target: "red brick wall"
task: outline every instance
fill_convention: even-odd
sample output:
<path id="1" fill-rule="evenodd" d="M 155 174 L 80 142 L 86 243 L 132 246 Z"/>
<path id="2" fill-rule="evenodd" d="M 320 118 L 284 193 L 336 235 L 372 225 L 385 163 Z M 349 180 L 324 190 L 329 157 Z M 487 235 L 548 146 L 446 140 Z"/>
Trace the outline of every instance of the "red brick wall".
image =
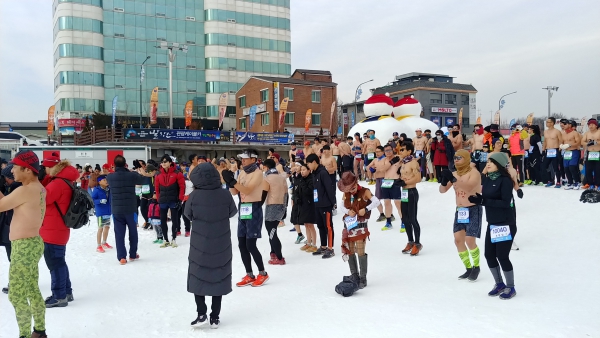
<path id="1" fill-rule="evenodd" d="M 292 76 L 292 78 L 297 79 L 308 81 L 323 82 L 332 82 L 332 77 L 328 75 L 310 74 L 304 74 L 299 72 L 295 72 Z"/>

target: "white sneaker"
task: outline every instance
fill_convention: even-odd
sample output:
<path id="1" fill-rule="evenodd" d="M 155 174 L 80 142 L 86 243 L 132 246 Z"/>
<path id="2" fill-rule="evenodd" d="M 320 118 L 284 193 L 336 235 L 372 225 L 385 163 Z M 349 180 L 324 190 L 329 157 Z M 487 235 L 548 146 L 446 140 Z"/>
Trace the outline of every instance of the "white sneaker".
<path id="1" fill-rule="evenodd" d="M 581 185 L 578 183 L 579 184 L 574 184 L 573 186 L 573 190 L 580 190 Z"/>
<path id="2" fill-rule="evenodd" d="M 571 190 L 573 189 L 573 185 L 565 185 L 564 188 L 564 190 Z"/>
<path id="3" fill-rule="evenodd" d="M 175 239 L 174 238 L 171 242 L 171 247 L 175 248 L 179 247 L 178 246 Z"/>

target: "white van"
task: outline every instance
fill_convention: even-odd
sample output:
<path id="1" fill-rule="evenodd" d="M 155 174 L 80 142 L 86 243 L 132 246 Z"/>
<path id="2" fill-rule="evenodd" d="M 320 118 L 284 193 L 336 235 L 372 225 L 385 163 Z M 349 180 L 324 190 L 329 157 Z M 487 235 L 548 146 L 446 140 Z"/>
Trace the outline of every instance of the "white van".
<path id="1" fill-rule="evenodd" d="M 32 140 L 17 132 L 4 131 L 0 131 L 0 140 L 6 140 L 15 141 L 15 142 L 19 141 L 21 145 L 26 145 L 22 142 L 24 141 L 26 142 L 28 146 L 39 146 L 43 145 L 37 140 Z"/>

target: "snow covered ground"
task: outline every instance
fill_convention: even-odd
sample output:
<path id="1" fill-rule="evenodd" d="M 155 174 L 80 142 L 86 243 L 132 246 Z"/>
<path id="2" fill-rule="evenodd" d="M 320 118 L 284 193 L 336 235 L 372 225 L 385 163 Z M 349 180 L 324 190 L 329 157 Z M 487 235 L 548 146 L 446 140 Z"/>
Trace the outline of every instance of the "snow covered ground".
<path id="1" fill-rule="evenodd" d="M 328 261 L 300 251 L 289 225 L 279 230 L 287 266 L 266 266 L 271 279 L 261 288 L 237 288 L 223 300 L 220 329 L 191 329 L 189 324 L 196 316 L 193 296 L 186 291 L 188 238 L 178 239 L 179 248 L 160 248 L 152 242 L 155 233 L 140 230 L 140 261 L 120 267 L 114 249 L 102 255 L 95 251 L 95 225 L 74 231 L 66 252 L 76 300 L 64 308 L 47 309 L 47 333 L 53 338 L 89 337 L 264 337 L 395 337 L 409 334 L 423 337 L 600 337 L 600 294 L 598 284 L 600 279 L 598 206 L 578 202 L 581 191 L 569 191 L 540 187 L 526 187 L 524 200 L 517 200 L 518 233 L 515 239 L 521 250 L 511 252 L 518 295 L 508 302 L 488 297 L 493 281 L 483 256 L 483 238 L 478 241 L 482 251 L 482 272 L 477 283 L 456 280 L 464 270 L 453 243 L 452 227 L 454 204 L 454 192 L 442 195 L 437 192 L 438 183 L 422 183 L 418 185 L 420 195 L 419 214 L 424 248 L 420 256 L 414 257 L 400 253 L 407 241 L 406 235 L 399 233 L 399 220 L 392 231 L 379 231 L 383 224 L 374 222 L 377 213 L 372 214 L 370 242 L 366 245 L 369 256 L 368 287 L 345 299 L 334 292 L 334 287 L 349 270 L 340 255 L 341 214 L 334 218 L 336 256 Z M 6 295 L 0 293 L 0 337 L 18 337 L 18 332 L 13 309 Z M 40 286 L 44 298 L 50 294 L 50 276 L 42 257 L 40 264 Z M 234 284 L 245 274 L 234 237 Z M 3 251 L 0 255 L 0 284 L 6 286 L 8 263 Z M 269 250 L 268 240 L 265 231 L 258 245 L 267 263 Z M 237 223 L 235 218 L 230 221 L 234 236 Z M 112 232 L 108 242 L 114 245 Z"/>

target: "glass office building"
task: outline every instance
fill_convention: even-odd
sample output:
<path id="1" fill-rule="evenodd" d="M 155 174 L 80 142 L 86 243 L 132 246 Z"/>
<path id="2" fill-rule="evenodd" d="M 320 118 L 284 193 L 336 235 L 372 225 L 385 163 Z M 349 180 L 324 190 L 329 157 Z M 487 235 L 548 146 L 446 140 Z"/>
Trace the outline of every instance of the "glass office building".
<path id="1" fill-rule="evenodd" d="M 112 115 L 112 100 L 118 95 L 117 114 L 121 120 L 139 121 L 141 104 L 142 115 L 147 121 L 150 104 L 150 93 L 155 86 L 159 88 L 158 118 L 169 117 L 169 89 L 168 51 L 160 48 L 160 44 L 186 46 L 188 53 L 175 49 L 176 58 L 173 64 L 173 114 L 176 126 L 183 126 L 184 108 L 188 100 L 194 101 L 194 119 L 218 120 L 218 100 L 221 93 L 230 92 L 229 111 L 235 116 L 235 93 L 252 75 L 278 76 L 287 77 L 291 75 L 290 0 L 53 0 L 55 103 L 57 111 L 62 113 L 75 112 L 83 115 L 101 112 Z M 145 74 L 140 92 L 141 63 L 150 55 L 144 66 Z M 234 126 L 228 126 L 226 118 L 225 130 Z"/>

